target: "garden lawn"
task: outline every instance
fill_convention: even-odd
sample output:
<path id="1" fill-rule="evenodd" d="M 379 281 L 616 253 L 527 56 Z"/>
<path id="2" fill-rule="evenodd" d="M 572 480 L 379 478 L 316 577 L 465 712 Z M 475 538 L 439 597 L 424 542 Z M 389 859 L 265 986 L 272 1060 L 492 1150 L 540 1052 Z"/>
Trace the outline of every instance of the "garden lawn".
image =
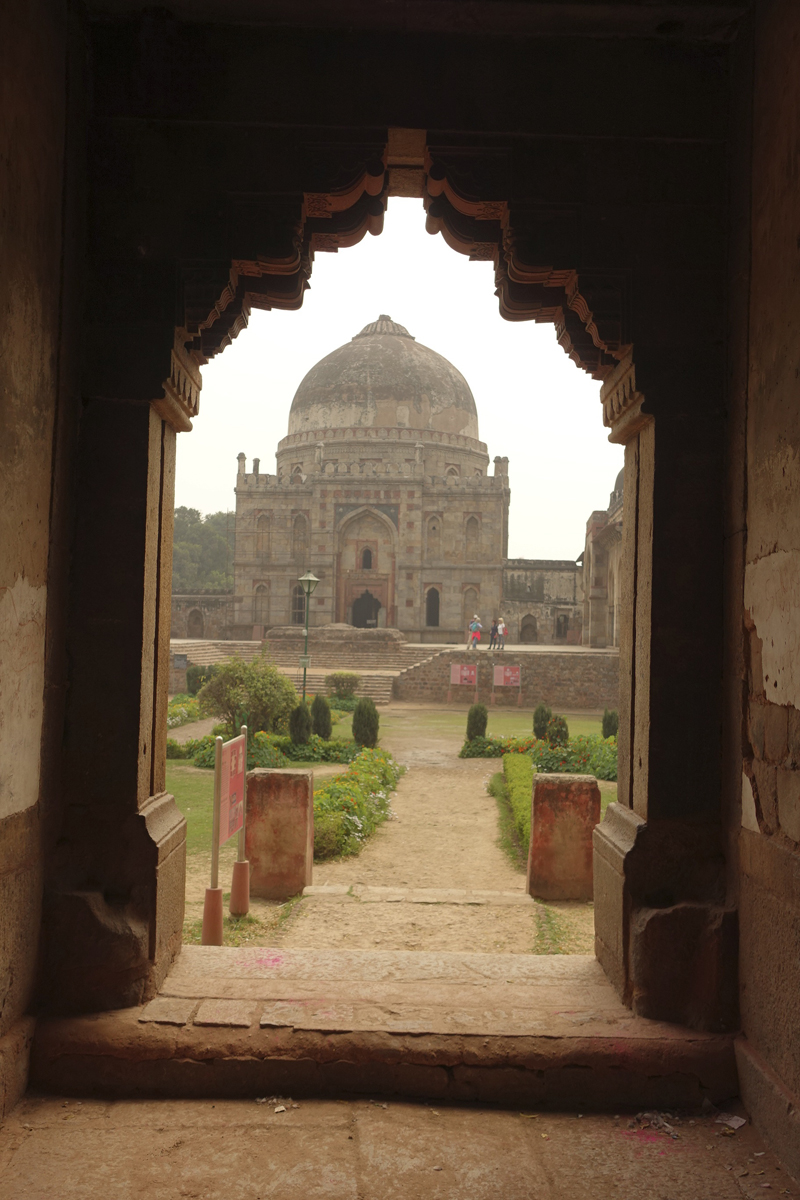
<path id="1" fill-rule="evenodd" d="M 455 710 L 442 707 L 401 705 L 391 705 L 378 708 L 380 720 L 380 739 L 397 734 L 407 736 L 417 729 L 421 735 L 451 734 L 463 739 L 466 730 L 467 708 Z M 486 735 L 498 737 L 527 737 L 533 734 L 533 710 L 494 709 L 490 708 Z M 589 713 L 563 713 L 568 723 L 570 736 L 602 734 L 602 715 Z M 333 728 L 332 737 L 349 738 L 351 734 L 352 714 L 346 714 Z"/>

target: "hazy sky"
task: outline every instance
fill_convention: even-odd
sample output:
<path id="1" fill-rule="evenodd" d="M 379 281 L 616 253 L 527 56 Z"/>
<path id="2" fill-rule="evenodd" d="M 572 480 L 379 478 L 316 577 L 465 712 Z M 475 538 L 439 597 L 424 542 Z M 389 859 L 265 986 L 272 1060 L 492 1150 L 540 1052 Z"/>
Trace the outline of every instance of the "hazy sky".
<path id="1" fill-rule="evenodd" d="M 508 455 L 511 492 L 509 557 L 575 559 L 583 547 L 586 520 L 593 509 L 606 508 L 616 475 L 623 465 L 622 447 L 608 443 L 599 398 L 599 384 L 572 363 L 557 344 L 553 326 L 504 321 L 499 315 L 491 263 L 473 263 L 425 231 L 422 202 L 414 199 L 391 198 L 382 234 L 336 254 L 318 252 L 301 311 L 252 312 L 248 329 L 204 369 L 200 411 L 192 432 L 178 437 L 176 503 L 208 513 L 235 507 L 236 455 L 243 450 L 250 471 L 253 457 L 261 458 L 261 472 L 274 473 L 276 444 L 286 434 L 291 400 L 303 376 L 321 358 L 350 339 L 382 312 L 406 327 L 416 339 L 449 359 L 467 377 L 477 404 L 481 436 L 491 456 Z"/>

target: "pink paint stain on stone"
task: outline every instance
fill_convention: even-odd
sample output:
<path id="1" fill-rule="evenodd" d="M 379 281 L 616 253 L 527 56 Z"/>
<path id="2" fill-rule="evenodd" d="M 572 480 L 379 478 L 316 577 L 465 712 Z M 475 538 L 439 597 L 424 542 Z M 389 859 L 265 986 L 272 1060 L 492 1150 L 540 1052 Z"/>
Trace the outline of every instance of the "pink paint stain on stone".
<path id="1" fill-rule="evenodd" d="M 284 965 L 285 961 L 285 955 L 276 952 L 263 955 L 259 955 L 256 959 L 256 965 L 260 967 L 275 968 Z"/>

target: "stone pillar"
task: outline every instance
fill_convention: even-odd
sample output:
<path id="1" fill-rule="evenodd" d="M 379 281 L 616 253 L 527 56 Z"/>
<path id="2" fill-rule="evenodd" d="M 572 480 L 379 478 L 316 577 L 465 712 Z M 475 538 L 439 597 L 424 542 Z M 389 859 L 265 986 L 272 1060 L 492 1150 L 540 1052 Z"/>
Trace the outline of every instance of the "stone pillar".
<path id="1" fill-rule="evenodd" d="M 69 672 L 62 768 L 63 815 L 46 896 L 42 1002 L 52 1010 L 84 1011 L 138 1004 L 154 994 L 180 948 L 184 909 L 185 821 L 165 787 L 165 768 L 176 428 L 165 413 L 182 428 L 192 427 L 168 395 L 155 404 L 90 400 L 84 402 L 79 435 L 67 644 Z"/>
<path id="2" fill-rule="evenodd" d="M 600 792 L 595 776 L 570 774 L 535 774 L 533 784 L 531 830 L 526 887 L 529 895 L 548 900 L 592 900 L 593 891 L 592 834 L 600 819 Z"/>
<path id="3" fill-rule="evenodd" d="M 612 439 L 625 444 L 623 548 L 619 588 L 620 670 L 618 799 L 594 834 L 595 931 L 597 957 L 624 999 L 641 1015 L 683 1022 L 699 1028 L 726 1028 L 735 1022 L 735 914 L 725 907 L 725 874 L 720 832 L 720 755 L 722 648 L 722 453 L 721 406 L 711 404 L 715 368 L 710 351 L 678 380 L 668 355 L 653 354 L 647 375 L 651 390 L 640 394 L 632 361 L 622 362 L 601 393 Z"/>
<path id="4" fill-rule="evenodd" d="M 257 769 L 247 774 L 247 801 L 246 856 L 250 863 L 251 895 L 272 900 L 286 900 L 301 893 L 312 881 L 314 829 L 313 810 L 313 772 Z"/>

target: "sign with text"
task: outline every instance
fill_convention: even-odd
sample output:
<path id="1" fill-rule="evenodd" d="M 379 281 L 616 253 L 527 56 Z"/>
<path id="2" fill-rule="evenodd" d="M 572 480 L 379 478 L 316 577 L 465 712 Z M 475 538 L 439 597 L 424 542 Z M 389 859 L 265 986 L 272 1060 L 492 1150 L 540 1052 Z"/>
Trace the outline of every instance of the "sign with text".
<path id="1" fill-rule="evenodd" d="M 460 665 L 452 664 L 450 678 L 451 685 L 470 685 L 475 686 L 477 678 L 477 664 L 464 664 Z"/>
<path id="2" fill-rule="evenodd" d="M 494 665 L 494 671 L 493 682 L 495 687 L 520 687 L 520 675 L 521 669 L 519 665 Z"/>
<path id="3" fill-rule="evenodd" d="M 222 845 L 241 829 L 244 822 L 246 737 L 240 736 L 224 744 L 221 749 L 220 818 L 219 844 Z"/>

